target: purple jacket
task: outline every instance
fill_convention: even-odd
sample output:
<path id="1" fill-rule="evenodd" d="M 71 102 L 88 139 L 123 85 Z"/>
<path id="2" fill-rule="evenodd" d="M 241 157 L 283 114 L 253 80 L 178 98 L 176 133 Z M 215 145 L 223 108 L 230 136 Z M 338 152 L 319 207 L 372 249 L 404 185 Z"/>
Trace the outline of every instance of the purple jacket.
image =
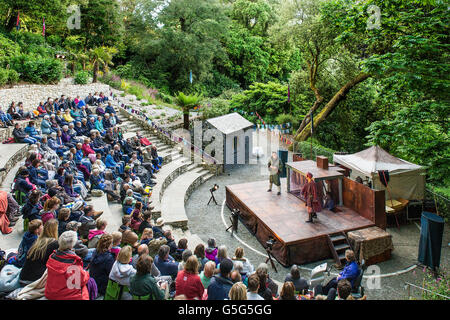
<path id="1" fill-rule="evenodd" d="M 215 261 L 218 251 L 218 249 L 216 248 L 211 248 L 207 247 L 205 251 L 205 257 L 210 260 L 213 261 Z"/>

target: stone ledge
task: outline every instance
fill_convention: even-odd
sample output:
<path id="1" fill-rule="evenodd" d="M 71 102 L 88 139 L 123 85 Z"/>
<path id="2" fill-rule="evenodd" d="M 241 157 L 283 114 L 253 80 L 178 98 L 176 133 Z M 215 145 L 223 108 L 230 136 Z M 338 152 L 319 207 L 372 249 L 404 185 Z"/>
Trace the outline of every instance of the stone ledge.
<path id="1" fill-rule="evenodd" d="M 6 157 L 0 156 L 0 168 L 6 168 L 6 171 L 0 172 L 0 185 L 3 183 L 11 168 L 13 168 L 19 161 L 25 157 L 27 152 L 29 148 L 28 144 L 19 144 L 16 143 L 12 144 L 4 144 L 0 145 L 0 154 Z"/>

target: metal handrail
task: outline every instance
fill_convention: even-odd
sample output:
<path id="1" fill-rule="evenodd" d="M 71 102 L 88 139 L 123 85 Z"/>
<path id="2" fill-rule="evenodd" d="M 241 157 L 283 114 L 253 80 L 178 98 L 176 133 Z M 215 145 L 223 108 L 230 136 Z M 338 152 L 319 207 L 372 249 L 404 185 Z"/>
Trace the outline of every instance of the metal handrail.
<path id="1" fill-rule="evenodd" d="M 425 291 L 435 295 L 437 295 L 444 298 L 448 300 L 450 300 L 450 297 L 437 293 L 427 289 L 413 284 L 408 282 L 405 282 L 406 287 L 407 285 L 408 295 L 408 299 L 409 299 L 411 295 L 410 293 L 411 286 L 421 290 L 421 291 Z"/>

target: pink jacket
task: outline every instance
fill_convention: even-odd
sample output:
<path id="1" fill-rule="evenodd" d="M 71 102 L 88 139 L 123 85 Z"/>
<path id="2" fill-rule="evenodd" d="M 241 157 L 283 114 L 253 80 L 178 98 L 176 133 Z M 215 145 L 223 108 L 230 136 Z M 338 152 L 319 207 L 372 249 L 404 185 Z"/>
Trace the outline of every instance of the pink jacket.
<path id="1" fill-rule="evenodd" d="M 104 234 L 106 232 L 103 230 L 91 229 L 89 232 L 88 239 L 90 240 L 95 237 L 95 236 Z"/>

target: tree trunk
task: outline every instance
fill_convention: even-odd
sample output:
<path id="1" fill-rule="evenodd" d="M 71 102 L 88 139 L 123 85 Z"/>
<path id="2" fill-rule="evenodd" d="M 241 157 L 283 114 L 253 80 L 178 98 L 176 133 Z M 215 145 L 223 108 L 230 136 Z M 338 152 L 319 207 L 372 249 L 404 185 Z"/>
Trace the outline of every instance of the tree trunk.
<path id="1" fill-rule="evenodd" d="M 75 74 L 75 62 L 72 62 L 71 65 L 71 70 L 73 77 Z"/>
<path id="2" fill-rule="evenodd" d="M 98 61 L 96 61 L 94 62 L 93 71 L 93 83 L 96 83 L 97 82 L 98 70 L 99 70 Z"/>
<path id="3" fill-rule="evenodd" d="M 297 131 L 297 134 L 301 132 L 310 121 L 310 113 L 314 114 L 315 111 L 319 108 L 322 103 L 324 99 L 321 95 L 319 90 L 316 86 L 317 79 L 317 75 L 319 64 L 319 60 L 320 52 L 317 48 L 317 54 L 315 55 L 310 51 L 313 58 L 311 62 L 307 62 L 309 72 L 310 82 L 310 88 L 314 93 L 316 100 L 313 105 L 309 111 L 308 115 L 306 115 Z"/>
<path id="4" fill-rule="evenodd" d="M 189 110 L 188 112 L 184 112 L 183 115 L 183 128 L 187 130 L 189 130 Z"/>
<path id="5" fill-rule="evenodd" d="M 342 87 L 325 106 L 321 111 L 314 119 L 314 127 L 316 127 L 327 118 L 327 117 L 346 96 L 350 90 L 358 84 L 366 80 L 370 75 L 365 73 L 361 73 Z M 306 141 L 311 134 L 311 124 L 310 122 L 295 136 L 295 140 L 300 141 Z"/>

